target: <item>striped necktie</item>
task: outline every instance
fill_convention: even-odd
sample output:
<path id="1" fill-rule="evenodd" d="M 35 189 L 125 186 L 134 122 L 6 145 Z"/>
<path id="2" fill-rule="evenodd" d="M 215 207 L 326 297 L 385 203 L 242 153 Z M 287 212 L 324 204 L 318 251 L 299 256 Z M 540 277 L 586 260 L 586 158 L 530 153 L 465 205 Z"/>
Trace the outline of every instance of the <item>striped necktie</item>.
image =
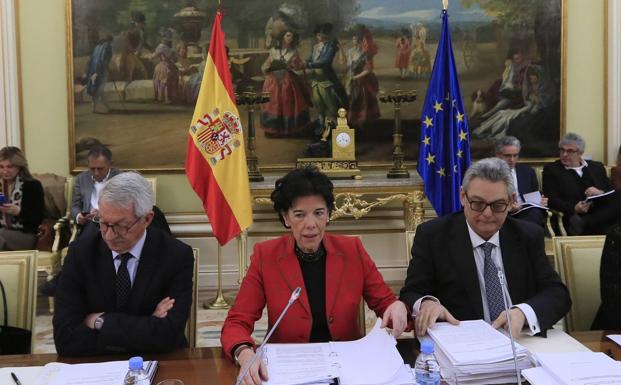
<path id="1" fill-rule="evenodd" d="M 495 245 L 489 242 L 485 242 L 480 246 L 484 253 L 484 274 L 485 288 L 490 319 L 491 323 L 497 318 L 504 309 L 502 290 L 498 275 L 498 270 L 492 259 L 491 254 Z"/>
<path id="2" fill-rule="evenodd" d="M 116 288 L 116 306 L 117 310 L 122 311 L 127 310 L 127 305 L 131 290 L 132 287 L 128 269 L 127 266 L 128 260 L 134 256 L 130 253 L 125 253 L 123 254 L 119 254 L 116 258 L 120 259 L 121 263 L 117 271 Z"/>

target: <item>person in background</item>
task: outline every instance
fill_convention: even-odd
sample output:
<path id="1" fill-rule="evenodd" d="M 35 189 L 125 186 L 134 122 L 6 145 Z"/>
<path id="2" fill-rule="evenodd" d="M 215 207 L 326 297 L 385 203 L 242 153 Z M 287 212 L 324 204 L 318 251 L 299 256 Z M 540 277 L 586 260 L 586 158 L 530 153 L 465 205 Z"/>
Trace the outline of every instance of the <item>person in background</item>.
<path id="1" fill-rule="evenodd" d="M 515 218 L 529 221 L 538 225 L 544 228 L 547 211 L 536 208 L 531 208 L 518 212 L 525 201 L 524 194 L 539 191 L 539 187 L 534 168 L 522 163 L 517 163 L 521 147 L 520 141 L 516 137 L 510 136 L 506 136 L 496 141 L 495 145 L 496 157 L 505 160 L 510 168 L 512 177 L 516 192 L 515 200 L 512 206 L 509 210 L 509 215 Z M 542 195 L 541 200 L 535 203 L 547 208 L 548 199 Z"/>
<path id="2" fill-rule="evenodd" d="M 56 295 L 53 323 L 55 344 L 58 354 L 64 356 L 85 356 L 116 353 L 148 353 L 167 352 L 188 346 L 184 331 L 192 303 L 194 258 L 192 248 L 155 227 L 148 228 L 153 218 L 153 193 L 148 181 L 135 172 L 124 172 L 107 181 L 99 195 L 98 212 L 93 221 L 99 225 L 99 232 L 85 234 L 70 244 Z"/>
<path id="3" fill-rule="evenodd" d="M 606 234 L 610 229 L 621 217 L 621 193 L 616 191 L 608 195 L 591 200 L 587 199 L 613 190 L 606 172 L 605 168 L 601 162 L 583 159 L 585 142 L 582 137 L 574 133 L 567 133 L 559 142 L 560 159 L 543 167 L 543 187 L 544 193 L 549 199 L 549 207 L 564 214 L 563 221 L 569 235 L 587 235 Z"/>
<path id="4" fill-rule="evenodd" d="M 293 290 L 297 287 L 303 288 L 300 297 L 291 307 L 272 336 L 270 342 L 293 343 L 340 341 L 354 340 L 361 337 L 358 325 L 359 304 L 362 297 L 378 317 L 382 317 L 382 326 L 392 326 L 394 336 L 400 335 L 407 325 L 407 310 L 386 284 L 370 256 L 366 252 L 359 238 L 325 233 L 334 204 L 333 185 L 326 175 L 313 168 L 304 168 L 292 171 L 277 181 L 271 197 L 280 220 L 291 233 L 275 239 L 260 243 L 255 246 L 248 272 L 242 283 L 234 304 L 230 310 L 222 328 L 221 341 L 226 356 L 241 366 L 240 372 L 249 365 L 255 355 L 255 342 L 251 336 L 255 322 L 261 318 L 263 310 L 267 305 L 268 319 L 270 329 L 286 305 Z M 259 385 L 269 377 L 263 360 L 256 360 L 242 383 Z"/>
<path id="5" fill-rule="evenodd" d="M 404 286 L 401 290 L 400 299 L 412 309 L 417 335 L 422 336 L 440 320 L 456 324 L 461 320 L 483 319 L 495 328 L 509 328 L 498 270 L 502 270 L 506 279 L 512 334 L 517 335 L 524 329 L 529 335 L 542 334 L 566 314 L 571 306 L 568 290 L 550 264 L 545 252 L 543 231 L 540 227 L 525 221 L 516 220 L 508 216 L 508 210 L 514 200 L 515 191 L 510 170 L 506 162 L 497 158 L 487 158 L 472 164 L 465 174 L 461 191 L 462 212 L 453 213 L 418 225 L 412 249 L 412 254 Z"/>
<path id="6" fill-rule="evenodd" d="M 617 330 L 621 329 L 621 257 L 621 223 L 616 223 L 606 235 L 601 257 L 599 278 L 600 280 L 600 287 L 601 303 L 591 326 L 591 330 Z"/>
<path id="7" fill-rule="evenodd" d="M 120 170 L 112 167 L 112 153 L 107 147 L 101 144 L 97 144 L 90 148 L 87 157 L 87 170 L 79 174 L 75 179 L 73 190 L 71 206 L 71 217 L 79 226 L 84 226 L 92 220 L 98 213 L 98 201 L 99 193 L 107 180 L 121 172 Z"/>
<path id="8" fill-rule="evenodd" d="M 32 176 L 29 170 L 27 161 L 22 151 L 18 147 L 9 146 L 0 149 L 0 174 L 2 178 L 2 191 L 3 197 L 0 206 L 0 251 L 25 250 L 34 249 L 38 227 L 43 220 L 45 213 L 44 193 L 41 183 Z"/>

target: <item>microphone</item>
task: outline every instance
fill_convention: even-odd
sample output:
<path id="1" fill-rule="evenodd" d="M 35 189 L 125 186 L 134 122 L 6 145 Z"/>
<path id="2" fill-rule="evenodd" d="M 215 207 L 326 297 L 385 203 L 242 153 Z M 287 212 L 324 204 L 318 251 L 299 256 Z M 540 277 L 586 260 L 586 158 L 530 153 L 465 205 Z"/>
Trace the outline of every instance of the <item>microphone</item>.
<path id="1" fill-rule="evenodd" d="M 302 289 L 300 287 L 296 287 L 292 293 L 289 300 L 287 304 L 266 336 L 261 344 L 257 350 L 255 355 L 251 361 L 250 364 L 245 367 L 239 376 L 236 382 L 236 385 L 240 385 L 243 380 L 248 373 L 250 368 L 252 367 L 256 360 L 262 356 L 264 346 L 270 338 L 273 333 L 276 329 L 280 322 L 291 306 L 299 297 Z"/>
<path id="2" fill-rule="evenodd" d="M 508 300 L 506 292 L 506 283 L 504 274 L 501 268 L 498 268 L 498 277 L 501 285 L 501 289 L 503 297 L 504 306 L 508 324 L 509 333 L 511 344 L 513 357 L 517 379 L 518 385 L 522 385 L 521 376 L 518 366 L 517 357 L 514 338 L 512 333 L 511 322 L 511 318 L 509 312 L 508 304 Z"/>

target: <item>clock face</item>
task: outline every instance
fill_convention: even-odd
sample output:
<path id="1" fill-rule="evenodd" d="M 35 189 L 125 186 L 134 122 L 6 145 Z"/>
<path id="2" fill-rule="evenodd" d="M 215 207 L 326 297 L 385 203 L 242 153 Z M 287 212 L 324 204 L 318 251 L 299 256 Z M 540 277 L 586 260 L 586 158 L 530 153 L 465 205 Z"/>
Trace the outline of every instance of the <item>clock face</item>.
<path id="1" fill-rule="evenodd" d="M 351 138 L 349 134 L 342 132 L 343 133 L 339 133 L 336 137 L 336 143 L 339 147 L 344 148 L 348 146 L 351 142 Z"/>

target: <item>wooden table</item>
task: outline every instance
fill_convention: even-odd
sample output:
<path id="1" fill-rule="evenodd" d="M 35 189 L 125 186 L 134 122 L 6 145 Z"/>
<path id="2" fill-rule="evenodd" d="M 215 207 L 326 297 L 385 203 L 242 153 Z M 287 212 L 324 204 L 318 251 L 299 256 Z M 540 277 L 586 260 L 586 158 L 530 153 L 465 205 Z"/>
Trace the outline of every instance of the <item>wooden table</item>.
<path id="1" fill-rule="evenodd" d="M 159 360 L 159 368 L 153 385 L 165 379 L 182 379 L 186 385 L 230 385 L 235 383 L 238 369 L 234 364 L 224 358 L 221 348 L 214 347 L 212 348 L 189 348 L 165 354 L 144 355 L 145 360 Z M 60 357 L 55 354 L 38 354 L 36 355 L 20 355 L 0 356 L 0 367 L 13 366 L 37 366 L 52 362 L 75 363 L 126 360 L 128 356 L 110 356 L 79 358 L 68 358 Z M 617 359 L 621 359 L 621 348 L 612 341 L 604 336 L 613 332 L 593 331 L 575 332 L 571 335 L 590 349 L 594 351 L 602 351 Z M 414 339 L 402 339 L 398 341 L 397 347 L 405 362 L 413 366 L 419 343 Z"/>

